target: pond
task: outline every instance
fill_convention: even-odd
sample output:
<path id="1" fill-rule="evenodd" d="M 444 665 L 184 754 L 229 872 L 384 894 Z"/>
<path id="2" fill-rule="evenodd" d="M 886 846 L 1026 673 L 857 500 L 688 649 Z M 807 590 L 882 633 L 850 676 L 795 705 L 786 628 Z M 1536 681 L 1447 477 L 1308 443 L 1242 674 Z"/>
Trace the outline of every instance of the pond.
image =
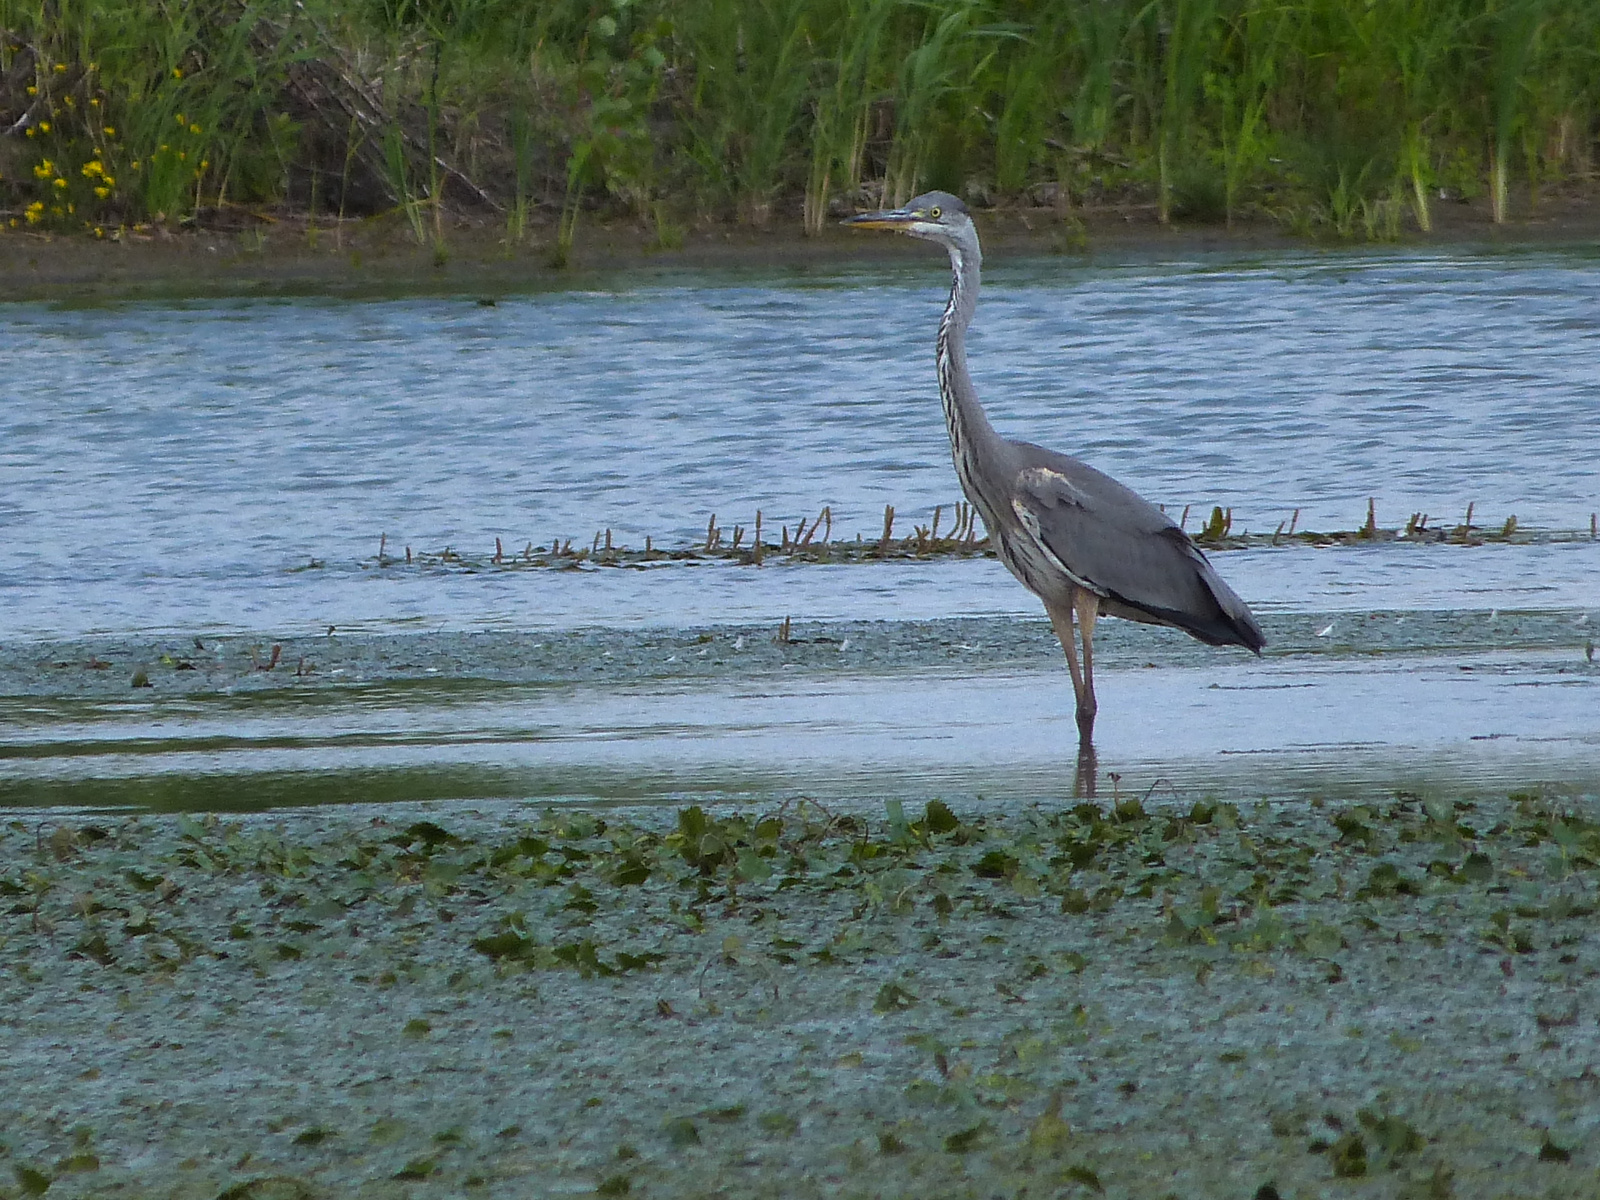
<path id="1" fill-rule="evenodd" d="M 454 570 L 375 564 L 379 549 L 489 554 L 557 540 L 676 547 L 763 515 L 768 540 L 829 508 L 834 538 L 878 537 L 891 504 L 899 537 L 959 500 L 938 407 L 930 344 L 947 283 L 941 259 L 924 263 L 727 274 L 644 272 L 500 299 L 217 301 L 82 308 L 6 304 L 7 402 L 0 414 L 0 527 L 13 564 L 0 577 L 0 802 L 244 806 L 303 800 L 481 795 L 604 798 L 787 793 L 1059 795 L 1071 767 L 1070 689 L 1035 602 L 987 557 L 822 565 L 661 564 L 649 570 Z M 1600 545 L 1586 538 L 1600 495 L 1594 444 L 1600 393 L 1600 276 L 1581 252 L 1200 255 L 1181 262 L 1028 260 L 992 265 L 969 348 L 977 383 L 1000 430 L 1082 456 L 1198 526 L 1214 504 L 1231 511 L 1234 531 L 1357 528 L 1371 504 L 1385 529 L 1425 512 L 1434 528 L 1472 524 L 1575 535 L 1520 545 L 1261 546 L 1216 555 L 1219 569 L 1261 614 L 1272 643 L 1266 660 L 1201 649 L 1177 634 L 1103 626 L 1101 766 L 1134 782 L 1272 790 L 1278 780 L 1556 782 L 1583 787 L 1600 758 L 1591 621 L 1600 621 Z M 605 632 L 610 650 L 551 657 L 541 672 L 507 672 L 529 636 Z M 809 624 L 815 652 L 771 643 L 784 618 Z M 722 665 L 678 678 L 705 636 Z M 260 671 L 274 643 L 292 650 L 274 672 Z"/>

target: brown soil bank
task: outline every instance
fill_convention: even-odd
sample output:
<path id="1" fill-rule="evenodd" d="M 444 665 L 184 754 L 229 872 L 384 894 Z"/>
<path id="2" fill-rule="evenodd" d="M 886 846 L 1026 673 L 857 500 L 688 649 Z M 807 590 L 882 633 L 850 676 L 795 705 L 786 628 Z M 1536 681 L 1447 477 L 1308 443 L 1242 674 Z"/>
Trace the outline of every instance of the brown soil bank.
<path id="1" fill-rule="evenodd" d="M 84 301 L 217 295 L 286 294 L 498 293 L 569 286 L 577 278 L 611 271 L 835 267 L 848 263 L 930 256 L 926 248 L 898 239 L 868 238 L 829 225 L 819 237 L 803 237 L 798 222 L 764 228 L 710 222 L 674 231 L 664 245 L 660 232 L 632 222 L 580 223 L 568 261 L 557 266 L 555 220 L 533 221 L 523 242 L 510 244 L 501 225 L 457 221 L 436 245 L 421 245 L 399 217 L 348 220 L 241 210 L 210 226 L 135 229 L 105 240 L 0 229 L 0 299 Z M 1371 246 L 1372 242 L 1299 236 L 1281 225 L 1257 221 L 1228 226 L 1158 222 L 1153 204 L 1076 210 L 1009 208 L 979 214 L 990 260 L 1053 254 L 1067 259 L 1168 258 L 1192 253 Z M 1600 242 L 1600 196 L 1573 194 L 1544 199 L 1535 214 L 1496 225 L 1486 201 L 1439 203 L 1432 234 L 1407 233 L 1393 246 L 1513 247 Z"/>

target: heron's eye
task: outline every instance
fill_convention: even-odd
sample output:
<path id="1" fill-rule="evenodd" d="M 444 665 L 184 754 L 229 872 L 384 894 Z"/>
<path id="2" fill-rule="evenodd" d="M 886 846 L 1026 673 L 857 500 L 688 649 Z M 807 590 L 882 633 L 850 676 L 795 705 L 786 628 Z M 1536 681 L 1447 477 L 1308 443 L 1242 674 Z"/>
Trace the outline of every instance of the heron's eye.
<path id="1" fill-rule="evenodd" d="M 938 206 L 934 206 L 929 211 L 929 217 L 936 220 L 941 217 L 941 208 Z"/>

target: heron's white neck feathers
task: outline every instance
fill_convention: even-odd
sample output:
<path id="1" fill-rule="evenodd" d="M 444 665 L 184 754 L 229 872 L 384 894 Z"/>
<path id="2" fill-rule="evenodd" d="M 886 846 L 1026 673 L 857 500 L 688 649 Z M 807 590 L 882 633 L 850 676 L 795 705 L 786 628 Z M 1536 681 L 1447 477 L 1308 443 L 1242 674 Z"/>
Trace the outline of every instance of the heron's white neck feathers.
<path id="1" fill-rule="evenodd" d="M 953 276 L 951 291 L 938 329 L 936 355 L 940 393 L 955 466 L 963 489 L 992 526 L 988 501 L 981 495 L 978 481 L 984 477 L 978 466 L 980 458 L 991 454 L 1001 441 L 986 416 L 970 378 L 965 357 L 965 334 L 975 309 L 980 284 L 981 255 L 974 237 L 969 248 L 953 242 L 949 246 Z"/>

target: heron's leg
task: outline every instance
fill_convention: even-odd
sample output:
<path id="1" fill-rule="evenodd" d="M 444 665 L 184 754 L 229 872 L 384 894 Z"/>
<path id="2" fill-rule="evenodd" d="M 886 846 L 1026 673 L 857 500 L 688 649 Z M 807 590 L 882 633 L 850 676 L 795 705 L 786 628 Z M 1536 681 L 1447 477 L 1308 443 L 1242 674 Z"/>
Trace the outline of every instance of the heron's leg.
<path id="1" fill-rule="evenodd" d="M 1082 685 L 1078 690 L 1077 720 L 1081 742 L 1088 744 L 1092 739 L 1092 732 L 1097 709 L 1093 680 L 1093 662 L 1092 639 L 1099 608 L 1099 598 L 1093 593 L 1080 588 L 1074 593 L 1074 605 L 1082 641 L 1083 667 Z"/>
<path id="2" fill-rule="evenodd" d="M 1079 752 L 1074 779 L 1074 796 L 1080 796 L 1092 799 L 1097 795 L 1097 757 L 1092 743 L 1080 742 Z"/>
<path id="3" fill-rule="evenodd" d="M 1078 707 L 1081 713 L 1084 693 L 1083 677 L 1078 664 L 1075 634 L 1073 624 L 1074 604 L 1059 608 L 1047 602 L 1046 609 L 1067 659 Z"/>

